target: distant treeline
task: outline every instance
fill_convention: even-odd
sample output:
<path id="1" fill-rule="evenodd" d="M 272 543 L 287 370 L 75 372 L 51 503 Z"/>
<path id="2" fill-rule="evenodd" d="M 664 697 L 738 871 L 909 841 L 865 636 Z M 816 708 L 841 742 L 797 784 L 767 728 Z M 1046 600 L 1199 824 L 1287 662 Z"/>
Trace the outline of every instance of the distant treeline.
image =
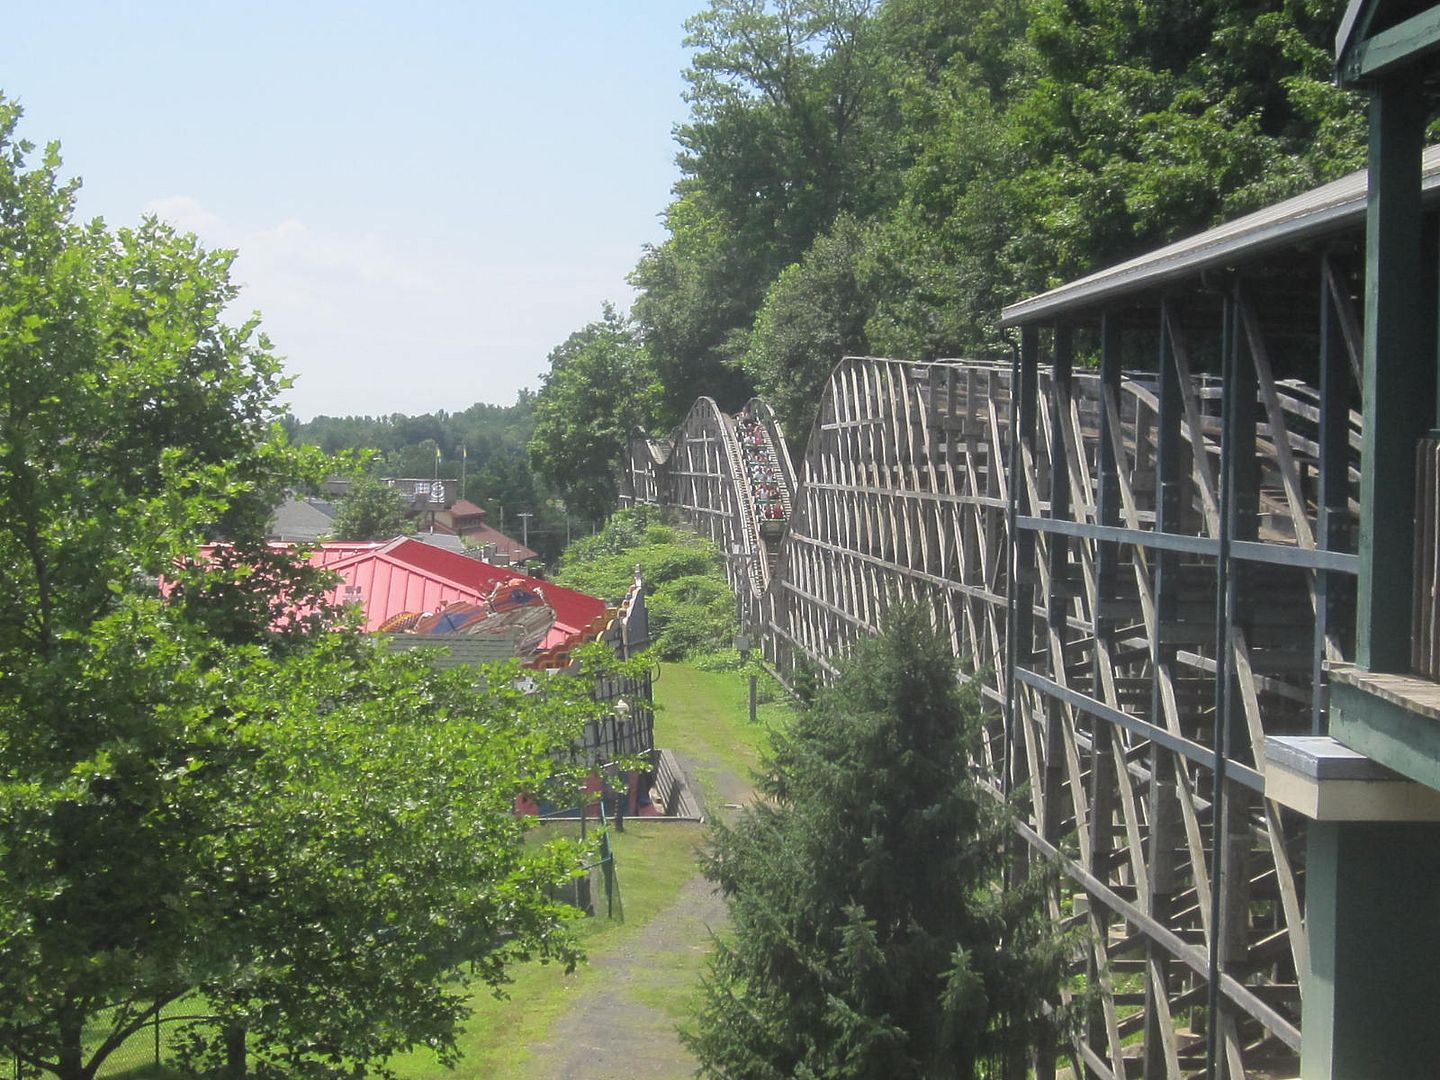
<path id="1" fill-rule="evenodd" d="M 566 543 L 567 528 L 573 536 L 591 532 L 594 521 L 568 520 L 555 492 L 537 480 L 529 464 L 529 444 L 535 428 L 535 393 L 523 389 L 512 406 L 477 403 L 458 413 L 440 411 L 414 416 L 396 413 L 386 416 L 318 416 L 304 423 L 287 416 L 285 423 L 293 443 L 317 446 L 331 455 L 345 451 L 374 451 L 367 470 L 373 476 L 432 477 L 436 470 L 436 449 L 440 451 L 439 472 L 444 478 L 465 479 L 464 496 L 487 511 L 487 522 L 518 539 L 524 531 L 518 513 L 535 513 L 528 526 L 530 546 L 552 562 Z"/>
<path id="2" fill-rule="evenodd" d="M 687 25 L 689 119 L 676 130 L 681 177 L 664 212 L 667 239 L 645 251 L 630 277 L 641 293 L 628 314 L 609 309 L 551 353 L 549 375 L 534 402 L 536 470 L 571 502 L 596 516 L 613 503 L 624 436 L 634 424 L 667 429 L 704 393 L 733 409 L 756 390 L 770 398 L 796 440 L 803 443 L 827 373 L 847 353 L 914 359 L 996 354 L 998 311 L 1008 303 L 1342 175 L 1363 164 L 1363 105 L 1333 85 L 1331 49 L 1344 0 L 714 0 Z"/>

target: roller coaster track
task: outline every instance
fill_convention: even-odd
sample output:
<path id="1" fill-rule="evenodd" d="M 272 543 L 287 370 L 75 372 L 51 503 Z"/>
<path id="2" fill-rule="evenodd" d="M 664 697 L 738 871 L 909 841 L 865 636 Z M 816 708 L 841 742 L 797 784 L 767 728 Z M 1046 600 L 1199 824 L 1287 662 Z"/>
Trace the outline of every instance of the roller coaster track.
<path id="1" fill-rule="evenodd" d="M 724 553 L 731 586 L 752 607 L 757 606 L 770 588 L 774 561 L 793 502 L 795 474 L 784 435 L 768 404 L 755 398 L 741 412 L 757 442 L 751 443 L 739 432 L 740 419 L 725 415 L 711 398 L 702 397 L 668 441 L 656 441 L 638 431 L 632 439 L 626 479 L 626 500 L 682 507 L 685 518 L 700 532 L 711 537 Z M 761 506 L 750 469 L 751 462 L 766 469 L 776 491 L 772 503 Z M 768 505 L 780 506 L 781 516 L 767 520 L 761 516 Z"/>
<path id="2" fill-rule="evenodd" d="M 1098 998 L 1069 1054 L 1078 1076 L 1183 1078 L 1202 1075 L 1211 1034 L 1232 1076 L 1298 1074 L 1300 978 L 1306 964 L 1302 819 L 1262 795 L 1264 736 L 1308 732 L 1324 701 L 1324 662 L 1352 652 L 1355 558 L 1324 539 L 1344 536 L 1358 504 L 1359 417 L 1352 413 L 1331 482 L 1318 484 L 1320 397 L 1305 384 L 1274 378 L 1256 313 L 1247 312 L 1255 379 L 1239 454 L 1222 454 L 1223 388 L 1218 378 L 1192 374 L 1185 339 L 1175 323 L 1160 372 L 1084 371 L 1045 365 L 845 359 L 831 374 L 798 474 L 764 403 L 746 406 L 772 444 L 790 512 L 779 542 L 763 535 L 733 420 L 704 398 L 667 440 L 633 439 L 625 485 L 627 499 L 670 506 L 723 547 L 752 632 L 782 675 L 803 661 L 828 671 L 858 637 L 876 632 L 886 608 L 901 599 L 925 604 L 989 704 L 980 765 L 986 782 L 1015 801 L 1021 835 L 1064 868 L 1052 916 L 1086 933 L 1080 970 Z"/>

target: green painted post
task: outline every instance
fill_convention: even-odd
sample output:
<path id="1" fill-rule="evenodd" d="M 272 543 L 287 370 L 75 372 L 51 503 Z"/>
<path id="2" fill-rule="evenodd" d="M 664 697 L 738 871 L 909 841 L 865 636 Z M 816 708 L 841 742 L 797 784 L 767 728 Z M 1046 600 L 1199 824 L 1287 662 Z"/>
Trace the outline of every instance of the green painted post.
<path id="1" fill-rule="evenodd" d="M 1421 209 L 1421 158 L 1427 115 L 1426 97 L 1417 78 L 1401 76 L 1378 84 L 1371 96 L 1363 387 L 1363 431 L 1356 661 L 1363 670 L 1406 673 L 1410 664 L 1416 447 L 1435 421 L 1436 363 L 1435 232 L 1424 227 Z M 1304 977 L 1302 1076 L 1322 1080 L 1440 1075 L 1440 919 L 1440 826 L 1432 824 L 1312 822 L 1308 831 L 1306 892 L 1309 965 Z"/>
<path id="2" fill-rule="evenodd" d="M 1304 986 L 1301 1075 L 1308 1080 L 1373 1080 L 1383 1077 L 1432 1077 L 1440 1074 L 1440 976 L 1435 965 L 1440 946 L 1440 827 L 1432 824 L 1311 822 L 1307 869 L 1307 921 L 1311 967 Z"/>
<path id="3" fill-rule="evenodd" d="M 1427 115 L 1426 98 L 1417 82 L 1400 78 L 1381 85 L 1371 98 L 1365 314 L 1360 559 L 1357 623 L 1357 662 L 1364 670 L 1403 673 L 1410 665 L 1415 469 L 1416 444 L 1432 426 L 1435 385 L 1434 294 L 1424 288 L 1421 215 L 1421 159 Z"/>

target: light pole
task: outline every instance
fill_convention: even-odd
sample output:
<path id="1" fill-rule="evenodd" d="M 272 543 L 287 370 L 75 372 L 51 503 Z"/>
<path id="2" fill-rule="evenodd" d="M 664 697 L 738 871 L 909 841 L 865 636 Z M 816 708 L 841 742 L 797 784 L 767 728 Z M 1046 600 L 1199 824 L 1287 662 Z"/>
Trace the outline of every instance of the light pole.
<path id="1" fill-rule="evenodd" d="M 622 748 L 625 744 L 628 724 L 631 714 L 631 705 L 622 697 L 615 702 L 614 710 L 617 726 L 614 750 L 617 757 L 623 756 Z M 624 832 L 624 822 L 625 806 L 629 796 L 629 775 L 622 767 L 619 771 L 620 789 L 614 792 L 615 800 L 615 807 L 613 819 L 616 832 Z"/>

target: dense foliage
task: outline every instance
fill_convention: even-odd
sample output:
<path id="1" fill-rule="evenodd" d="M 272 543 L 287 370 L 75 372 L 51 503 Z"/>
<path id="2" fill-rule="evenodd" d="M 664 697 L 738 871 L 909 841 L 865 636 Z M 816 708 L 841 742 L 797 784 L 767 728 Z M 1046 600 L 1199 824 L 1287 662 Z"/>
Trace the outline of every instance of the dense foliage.
<path id="1" fill-rule="evenodd" d="M 567 506 L 584 519 L 598 523 L 613 509 L 617 495 L 620 462 L 632 430 L 650 419 L 654 381 L 648 354 L 634 327 L 607 304 L 600 319 L 579 330 L 549 354 L 550 369 L 535 403 L 535 429 L 530 442 L 531 463 L 537 474 L 563 496 Z"/>
<path id="2" fill-rule="evenodd" d="M 518 514 L 533 513 L 528 525 L 529 545 L 549 561 L 557 557 L 567 540 L 567 513 L 531 468 L 528 447 L 534 432 L 536 395 L 523 390 L 512 407 L 477 403 L 462 411 L 409 415 L 329 417 L 323 415 L 302 423 L 287 415 L 282 422 L 294 444 L 317 447 L 326 453 L 369 452 L 366 474 L 374 478 L 386 477 L 431 478 L 438 466 L 441 478 L 462 481 L 462 495 L 487 511 L 487 523 L 519 540 L 522 531 Z"/>
<path id="3" fill-rule="evenodd" d="M 686 1037 L 707 1076 L 729 1078 L 823 1077 L 832 1080 L 1025 1076 L 1026 1049 L 1056 1034 L 1043 1006 L 1058 1002 L 1065 947 L 1044 915 L 1044 882 L 1039 877 L 1001 887 L 1007 829 L 1001 805 L 972 778 L 980 705 L 974 692 L 959 690 L 949 644 L 932 632 L 929 615 L 917 607 L 892 612 L 880 637 L 862 642 L 839 674 L 776 740 L 761 781 L 766 800 L 750 803 L 733 826 L 714 824 L 704 868 L 729 903 L 732 925 L 711 959 L 696 1019 Z"/>
<path id="4" fill-rule="evenodd" d="M 326 576 L 263 540 L 271 511 L 287 489 L 317 481 L 329 467 L 322 454 L 290 445 L 279 425 L 280 368 L 254 322 L 230 327 L 219 318 L 238 293 L 229 280 L 230 254 L 210 252 L 153 220 L 117 232 L 72 221 L 75 184 L 61 183 L 53 145 L 32 165 L 33 148 L 13 138 L 19 110 L 0 98 L 0 754 L 0 1047 L 28 1071 L 89 1080 L 116 1046 L 174 1000 L 198 988 L 223 1022 L 223 1032 L 196 1031 L 198 1060 L 225 1059 L 232 1075 L 244 1075 L 247 1045 L 262 1076 L 366 1076 L 392 1052 L 424 1043 L 448 1055 L 463 1007 L 454 969 L 467 960 L 484 982 L 502 981 L 507 958 L 529 953 L 573 959 L 546 889 L 578 864 L 573 850 L 522 844 L 512 798 L 559 780 L 553 763 L 595 706 L 579 680 L 549 680 L 540 694 L 520 695 L 513 672 L 438 676 L 410 658 L 381 655 L 325 603 Z"/>
<path id="5" fill-rule="evenodd" d="M 338 504 L 333 526 L 333 539 L 356 541 L 386 540 L 415 532 L 415 523 L 407 514 L 408 505 L 398 489 L 366 474 L 353 479 Z"/>
<path id="6" fill-rule="evenodd" d="M 616 513 L 598 533 L 572 543 L 565 552 L 557 578 L 560 583 L 600 597 L 618 601 L 628 590 L 638 567 L 646 582 L 652 651 L 662 659 L 682 659 L 729 649 L 737 630 L 736 601 L 725 576 L 722 557 L 713 544 L 685 528 L 664 522 L 655 507 L 640 506 Z"/>
<path id="7" fill-rule="evenodd" d="M 1338 0 L 712 0 L 687 22 L 689 118 L 676 129 L 681 176 L 665 214 L 667 237 L 643 255 L 631 278 L 640 291 L 632 313 L 658 383 L 651 424 L 676 424 L 698 395 L 710 395 L 731 410 L 756 391 L 770 399 L 793 437 L 804 441 L 828 372 L 843 355 L 883 355 L 916 360 L 989 354 L 999 347 L 997 319 L 1003 305 L 1340 175 L 1363 164 L 1362 102 L 1333 85 L 1330 48 L 1345 4 Z"/>

